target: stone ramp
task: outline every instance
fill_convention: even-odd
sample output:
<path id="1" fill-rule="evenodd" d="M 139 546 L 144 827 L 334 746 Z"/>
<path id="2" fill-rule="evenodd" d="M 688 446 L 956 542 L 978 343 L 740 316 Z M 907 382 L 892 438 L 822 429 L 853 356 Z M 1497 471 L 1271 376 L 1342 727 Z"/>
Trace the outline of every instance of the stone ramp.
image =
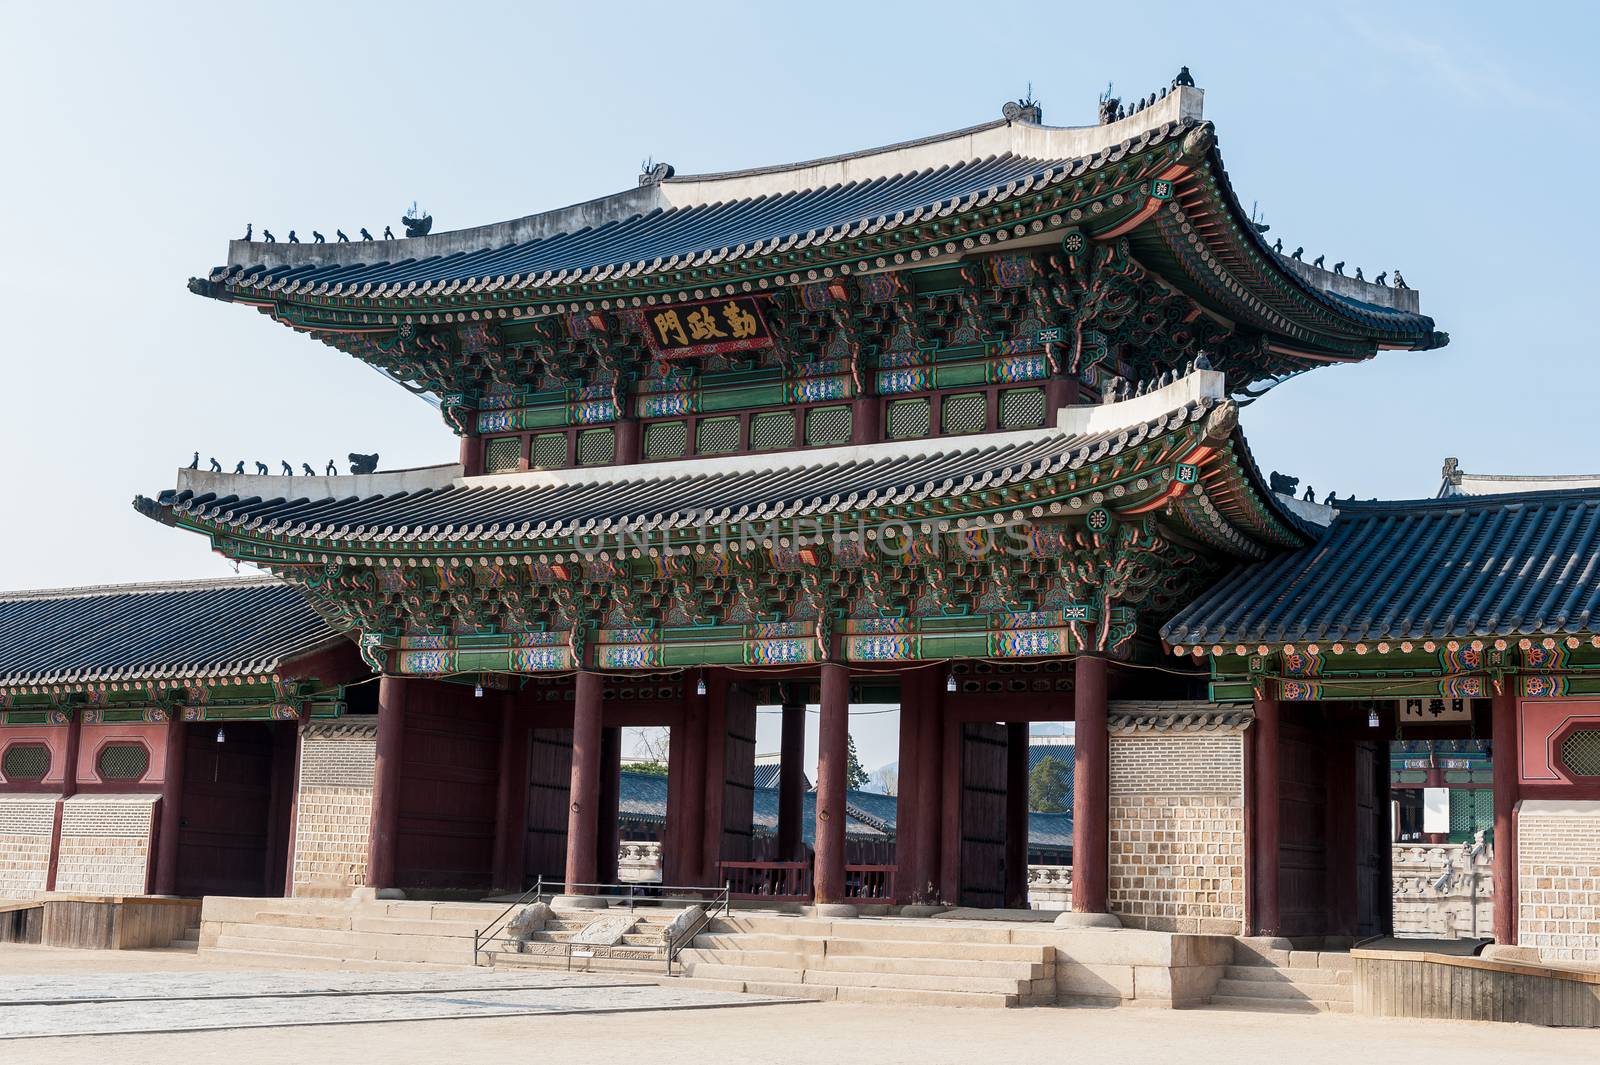
<path id="1" fill-rule="evenodd" d="M 430 967 L 473 965 L 473 932 L 486 927 L 505 909 L 500 905 L 397 900 L 237 898 L 210 896 L 203 901 L 198 948 L 202 957 L 241 967 L 257 967 L 387 971 L 413 971 Z"/>

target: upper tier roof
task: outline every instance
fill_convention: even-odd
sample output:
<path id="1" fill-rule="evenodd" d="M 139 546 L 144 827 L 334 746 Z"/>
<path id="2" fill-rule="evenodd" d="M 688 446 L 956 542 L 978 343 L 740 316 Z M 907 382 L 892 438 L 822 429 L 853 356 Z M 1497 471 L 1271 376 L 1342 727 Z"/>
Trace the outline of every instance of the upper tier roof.
<path id="1" fill-rule="evenodd" d="M 308 538 L 323 543 L 417 546 L 442 543 L 552 540 L 580 535 L 702 529 L 731 522 L 808 518 L 996 488 L 1086 466 L 1200 422 L 1228 401 L 1223 374 L 1204 369 L 1134 399 L 1096 406 L 1063 408 L 1054 428 L 790 452 L 614 467 L 592 467 L 463 478 L 459 466 L 352 477 L 316 478 L 258 477 L 181 470 L 179 487 L 135 505 L 159 520 L 267 539 Z M 1297 529 L 1302 521 L 1279 508 L 1278 521 Z"/>
<path id="2" fill-rule="evenodd" d="M 147 679 L 202 680 L 209 677 L 271 674 L 284 662 L 343 640 L 321 620 L 297 588 L 268 576 L 228 580 L 124 585 L 0 594 L 0 687 Z"/>
<path id="3" fill-rule="evenodd" d="M 1316 544 L 1262 563 L 1242 567 L 1178 614 L 1161 632 L 1170 645 L 1266 645 L 1338 640 L 1410 639 L 1590 635 L 1600 632 L 1600 491 L 1565 491 L 1427 501 L 1341 504 L 1338 515 Z"/>
<path id="4" fill-rule="evenodd" d="M 1582 475 L 1528 475 L 1474 474 L 1461 470 L 1456 458 L 1447 458 L 1443 469 L 1441 486 L 1437 494 L 1438 498 L 1508 494 L 1575 489 L 1600 489 L 1600 474 Z"/>
<path id="5" fill-rule="evenodd" d="M 507 317 L 506 299 L 549 300 L 615 295 L 637 303 L 649 293 L 688 289 L 741 277 L 782 285 L 809 249 L 830 249 L 807 266 L 846 273 L 885 266 L 883 238 L 922 229 L 909 244 L 985 250 L 1058 241 L 1061 235 L 1035 222 L 1032 229 L 1001 216 L 1002 208 L 1053 190 L 1092 210 L 1070 212 L 1091 234 L 1146 232 L 1146 252 L 1173 273 L 1204 272 L 1182 282 L 1225 314 L 1305 344 L 1316 330 L 1403 348 L 1443 343 L 1418 306 L 1417 292 L 1342 277 L 1272 252 L 1240 210 L 1202 114 L 1203 92 L 1183 86 L 1120 121 L 1089 127 L 1047 127 L 1017 117 L 880 148 L 789 165 L 690 177 L 671 176 L 577 205 L 492 225 L 393 241 L 320 244 L 233 241 L 226 262 L 193 286 L 206 295 L 261 304 L 316 304 L 328 312 L 302 328 L 358 330 L 396 321 L 381 310 L 456 310 L 481 303 L 492 317 Z M 1082 180 L 1170 152 L 1174 165 L 1155 170 L 1175 176 L 1207 175 L 1201 185 L 1179 190 L 1185 213 L 1156 221 L 1148 174 L 1141 183 L 1125 175 L 1091 197 Z M 1051 224 L 1066 225 L 1057 208 Z"/>

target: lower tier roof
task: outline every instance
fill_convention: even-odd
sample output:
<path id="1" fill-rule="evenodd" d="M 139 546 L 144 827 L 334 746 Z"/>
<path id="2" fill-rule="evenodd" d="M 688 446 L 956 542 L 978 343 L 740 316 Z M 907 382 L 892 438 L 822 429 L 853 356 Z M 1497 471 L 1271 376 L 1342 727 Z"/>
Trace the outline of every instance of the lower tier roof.
<path id="1" fill-rule="evenodd" d="M 0 687 L 148 679 L 192 679 L 274 673 L 283 662 L 342 640 L 319 617 L 297 588 L 269 577 L 0 593 Z"/>
<path id="2" fill-rule="evenodd" d="M 1587 635 L 1600 631 L 1600 489 L 1341 505 L 1337 517 L 1313 545 L 1261 563 L 1241 567 L 1174 617 L 1161 632 L 1172 645 L 1270 645 L 1311 641 Z"/>

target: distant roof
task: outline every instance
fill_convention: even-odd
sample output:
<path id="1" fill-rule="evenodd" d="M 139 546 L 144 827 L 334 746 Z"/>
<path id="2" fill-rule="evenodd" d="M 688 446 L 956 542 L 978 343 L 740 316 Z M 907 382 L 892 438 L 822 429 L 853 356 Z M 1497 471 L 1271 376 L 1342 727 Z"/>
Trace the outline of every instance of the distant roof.
<path id="1" fill-rule="evenodd" d="M 1600 489 L 1341 505 L 1337 517 L 1315 544 L 1262 563 L 1242 567 L 1182 611 L 1161 631 L 1169 645 L 1267 645 L 1305 641 L 1595 634 L 1600 628 Z"/>
<path id="2" fill-rule="evenodd" d="M 136 584 L 0 593 L 0 686 L 10 686 L 146 679 L 193 679 L 274 672 L 284 661 L 343 640 L 316 613 L 296 588 L 269 576 L 226 580 Z"/>
<path id="3" fill-rule="evenodd" d="M 1544 491 L 1576 489 L 1600 489 L 1600 474 L 1544 475 L 1487 474 L 1469 473 L 1460 469 L 1457 458 L 1447 458 L 1443 468 L 1441 485 L 1437 494 L 1439 498 L 1501 494 L 1515 494 Z"/>

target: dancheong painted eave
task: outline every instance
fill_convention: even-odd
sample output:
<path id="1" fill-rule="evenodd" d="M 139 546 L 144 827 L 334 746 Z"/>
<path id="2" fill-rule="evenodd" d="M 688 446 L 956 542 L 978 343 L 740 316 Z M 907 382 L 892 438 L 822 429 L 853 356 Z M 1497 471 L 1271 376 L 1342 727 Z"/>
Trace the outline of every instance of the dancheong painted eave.
<path id="1" fill-rule="evenodd" d="M 1127 118 L 1097 127 L 1047 127 L 1018 117 L 882 148 L 786 166 L 696 177 L 670 177 L 582 204 L 504 223 L 404 240 L 334 244 L 232 242 L 228 262 L 190 284 L 200 294 L 255 306 L 299 328 L 321 332 L 377 330 L 409 322 L 504 320 L 574 311 L 620 310 L 717 294 L 768 291 L 838 276 L 956 261 L 1005 249 L 1054 245 L 1076 230 L 1096 241 L 1128 236 L 1140 258 L 1214 314 L 1259 330 L 1285 354 L 1313 360 L 1362 357 L 1379 348 L 1434 348 L 1448 340 L 1419 309 L 1416 292 L 1342 277 L 1273 252 L 1246 217 L 1224 171 L 1200 90 L 1182 86 Z"/>
<path id="2" fill-rule="evenodd" d="M 997 521 L 1019 508 L 1028 513 L 1044 498 L 1031 489 L 1049 478 L 1084 475 L 1081 486 L 1048 512 L 1063 517 L 1088 513 L 1092 493 L 1109 494 L 1112 508 L 1147 509 L 1187 488 L 1197 510 L 1186 518 L 1197 541 L 1209 539 L 1227 556 L 1249 557 L 1305 542 L 1314 527 L 1282 504 L 1271 504 L 1236 427 L 1236 412 L 1220 373 L 1202 370 L 1132 400 L 1061 410 L 1052 429 L 639 466 L 556 470 L 465 478 L 457 465 L 352 478 L 262 478 L 184 470 L 178 488 L 134 501 L 140 511 L 157 520 L 229 539 L 230 543 L 288 544 L 312 558 L 320 552 L 430 555 L 509 550 L 569 550 L 592 537 L 658 533 L 665 541 L 742 523 L 816 522 L 819 537 L 828 518 L 884 520 L 920 512 Z M 1184 486 L 1162 477 L 1201 447 L 1227 483 L 1214 502 L 1200 484 Z M 1098 485 L 1087 476 L 1091 468 L 1150 445 L 1163 447 L 1159 461 L 1128 463 L 1128 477 L 1143 474 L 1137 486 Z M 1018 502 L 985 501 L 985 495 L 1023 489 Z M 1250 497 L 1260 501 L 1253 520 L 1245 516 Z"/>
<path id="3" fill-rule="evenodd" d="M 272 675 L 283 663 L 344 642 L 318 615 L 296 587 L 269 577 L 0 593 L 0 690 L 158 680 L 198 682 L 221 677 L 263 677 Z"/>
<path id="4" fill-rule="evenodd" d="M 1393 641 L 1557 641 L 1572 646 L 1600 641 L 1600 490 L 1590 489 L 1404 502 L 1341 504 L 1336 518 L 1312 546 L 1239 569 L 1180 612 L 1162 629 L 1162 637 L 1177 649 L 1236 653 L 1286 645 L 1327 647 Z"/>

